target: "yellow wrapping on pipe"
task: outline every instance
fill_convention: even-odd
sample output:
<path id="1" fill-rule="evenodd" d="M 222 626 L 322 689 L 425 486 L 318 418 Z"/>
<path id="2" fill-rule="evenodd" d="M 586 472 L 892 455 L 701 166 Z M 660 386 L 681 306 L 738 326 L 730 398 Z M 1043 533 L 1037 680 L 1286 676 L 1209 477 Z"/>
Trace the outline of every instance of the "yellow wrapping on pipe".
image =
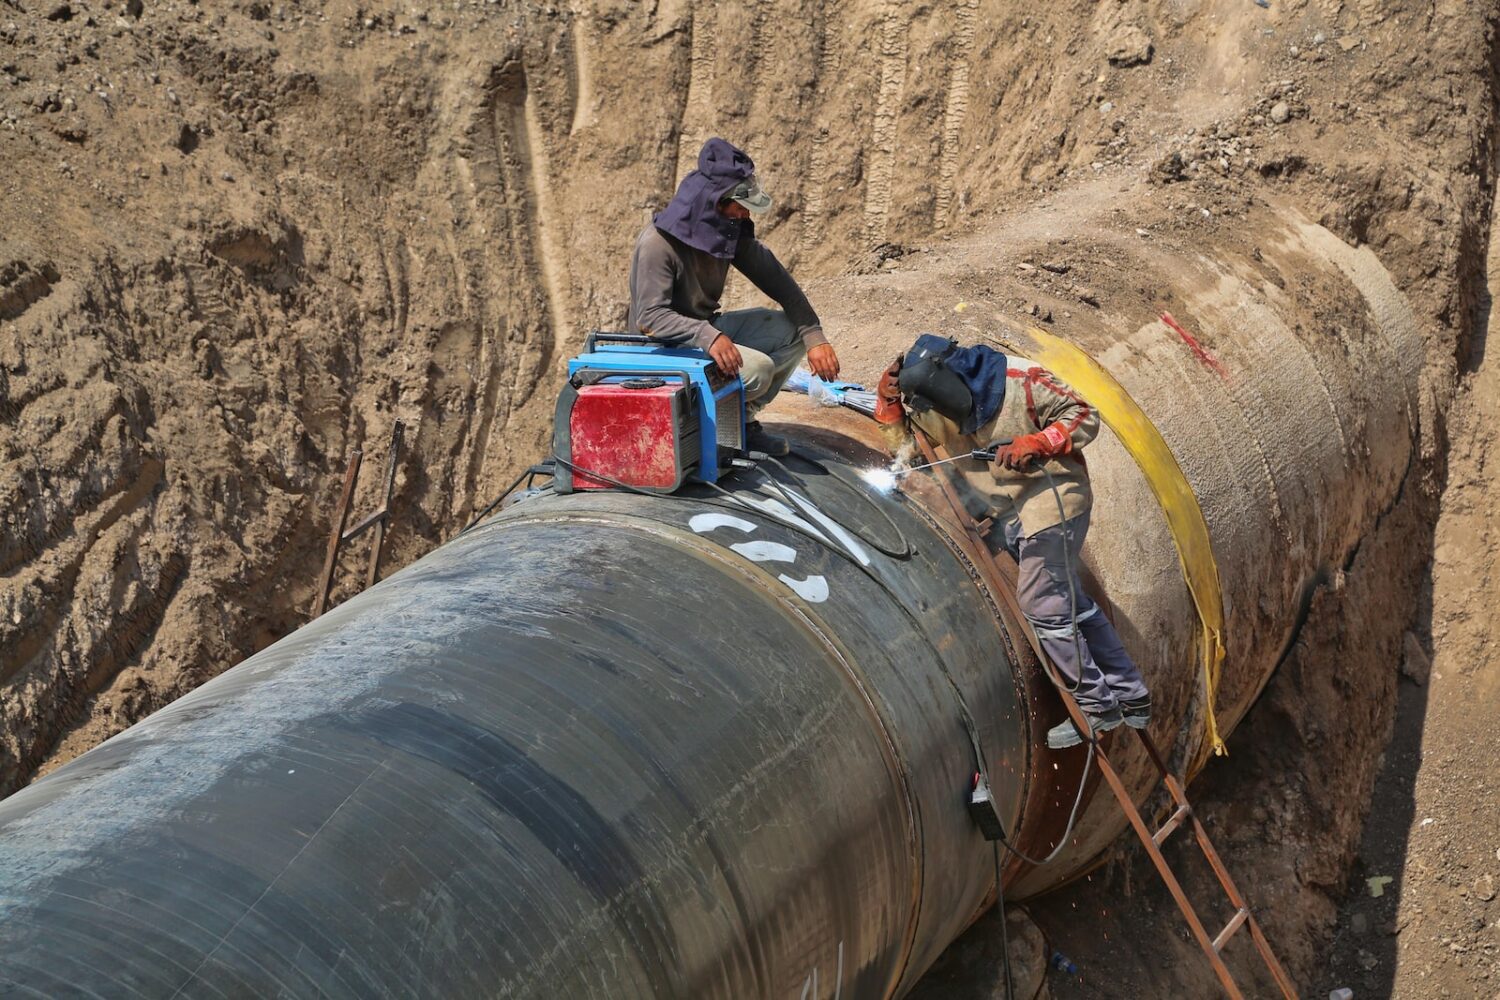
<path id="1" fill-rule="evenodd" d="M 1098 409 L 1101 419 L 1111 428 L 1141 469 L 1165 516 L 1176 548 L 1180 565 L 1200 621 L 1205 738 L 1194 751 L 1188 764 L 1187 775 L 1194 775 L 1206 761 L 1209 751 L 1220 756 L 1228 752 L 1219 734 L 1214 709 L 1225 651 L 1223 642 L 1224 612 L 1219 576 L 1208 527 L 1197 498 L 1168 445 L 1151 420 L 1114 377 L 1082 349 L 1039 328 L 1028 330 L 1029 350 L 1000 341 L 1007 350 L 1034 361 L 1058 375 Z"/>

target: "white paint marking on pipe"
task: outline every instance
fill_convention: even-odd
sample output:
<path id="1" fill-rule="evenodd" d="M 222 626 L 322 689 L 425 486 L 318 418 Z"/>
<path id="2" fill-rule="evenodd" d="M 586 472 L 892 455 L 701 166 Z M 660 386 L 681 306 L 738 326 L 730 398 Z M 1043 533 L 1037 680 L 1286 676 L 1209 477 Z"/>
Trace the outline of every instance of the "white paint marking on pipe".
<path id="1" fill-rule="evenodd" d="M 731 550 L 755 562 L 795 562 L 797 554 L 795 549 L 777 542 L 756 540 L 749 542 L 737 543 L 730 546 Z"/>
<path id="2" fill-rule="evenodd" d="M 814 575 L 802 580 L 795 579 L 785 574 L 779 574 L 778 579 L 790 588 L 799 596 L 811 603 L 821 603 L 826 601 L 829 595 L 829 589 L 826 579 L 820 575 Z"/>
<path id="3" fill-rule="evenodd" d="M 708 533 L 719 527 L 725 527 L 732 528 L 746 534 L 753 532 L 756 525 L 740 517 L 714 512 L 694 515 L 689 522 L 689 527 L 697 533 L 704 534 Z"/>
<path id="4" fill-rule="evenodd" d="M 784 504 L 777 500 L 740 494 L 738 499 L 784 522 L 806 530 L 827 541 L 830 534 L 863 565 L 868 566 L 871 560 L 863 547 L 843 528 L 821 511 L 809 500 L 787 488 L 787 492 L 812 515 L 819 525 L 814 525 L 798 515 Z"/>

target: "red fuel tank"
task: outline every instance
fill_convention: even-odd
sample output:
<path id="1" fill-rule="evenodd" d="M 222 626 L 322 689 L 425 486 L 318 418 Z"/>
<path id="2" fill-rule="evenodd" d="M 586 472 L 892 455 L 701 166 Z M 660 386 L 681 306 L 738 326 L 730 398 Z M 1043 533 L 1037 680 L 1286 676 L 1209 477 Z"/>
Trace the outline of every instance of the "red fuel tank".
<path id="1" fill-rule="evenodd" d="M 686 384 L 652 377 L 605 381 L 579 388 L 569 416 L 570 462 L 575 468 L 574 489 L 608 489 L 613 484 L 587 473 L 596 473 L 636 488 L 669 492 L 678 489 L 695 466 L 699 448 L 688 394 L 693 390 Z"/>

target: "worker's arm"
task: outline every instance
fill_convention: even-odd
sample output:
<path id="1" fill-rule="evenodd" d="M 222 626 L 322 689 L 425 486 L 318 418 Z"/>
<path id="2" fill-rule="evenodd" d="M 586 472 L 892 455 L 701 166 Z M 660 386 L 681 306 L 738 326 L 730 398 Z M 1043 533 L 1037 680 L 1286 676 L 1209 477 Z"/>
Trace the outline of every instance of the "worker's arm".
<path id="1" fill-rule="evenodd" d="M 1082 448 L 1094 439 L 1099 430 L 1099 418 L 1093 407 L 1068 385 L 1043 368 L 1033 366 L 1019 381 L 1008 386 L 1007 391 L 1024 391 L 1028 416 L 1036 431 L 999 445 L 994 462 L 997 476 L 1000 467 L 1015 472 L 1025 472 L 1033 463 L 1065 455 Z"/>
<path id="2" fill-rule="evenodd" d="M 903 405 L 897 381 L 902 359 L 898 356 L 883 374 L 877 384 L 875 409 L 873 415 L 887 449 L 899 461 L 904 462 L 915 452 L 915 439 Z"/>
<path id="3" fill-rule="evenodd" d="M 1099 431 L 1099 418 L 1096 410 L 1073 389 L 1046 369 L 1038 367 L 1030 370 L 1025 377 L 1028 411 L 1033 423 L 1041 433 L 1050 435 L 1061 449 L 1057 454 L 1064 454 L 1081 449 L 1094 440 Z"/>
<path id="4" fill-rule="evenodd" d="M 637 242 L 632 260 L 630 272 L 631 315 L 639 331 L 663 342 L 708 350 L 721 333 L 709 321 L 684 315 L 672 307 L 673 290 L 681 263 L 663 240 L 644 238 Z"/>
<path id="5" fill-rule="evenodd" d="M 809 351 L 829 342 L 823 332 L 819 318 L 801 288 L 767 246 L 753 236 L 739 241 L 733 263 L 758 289 L 780 305 L 801 336 Z"/>

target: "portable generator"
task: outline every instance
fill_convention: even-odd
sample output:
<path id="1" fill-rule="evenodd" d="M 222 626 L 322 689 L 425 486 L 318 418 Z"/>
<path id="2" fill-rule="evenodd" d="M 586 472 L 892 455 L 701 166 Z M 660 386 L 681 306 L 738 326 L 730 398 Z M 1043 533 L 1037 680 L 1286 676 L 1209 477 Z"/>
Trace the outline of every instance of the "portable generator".
<path id="1" fill-rule="evenodd" d="M 728 469 L 731 457 L 743 448 L 745 429 L 744 385 L 738 377 L 726 376 L 702 349 L 667 346 L 646 336 L 595 331 L 587 335 L 583 353 L 568 362 L 568 379 L 558 399 L 553 438 L 557 466 L 554 487 L 559 493 L 624 486 L 653 493 L 674 493 L 689 478 L 715 483 Z"/>

